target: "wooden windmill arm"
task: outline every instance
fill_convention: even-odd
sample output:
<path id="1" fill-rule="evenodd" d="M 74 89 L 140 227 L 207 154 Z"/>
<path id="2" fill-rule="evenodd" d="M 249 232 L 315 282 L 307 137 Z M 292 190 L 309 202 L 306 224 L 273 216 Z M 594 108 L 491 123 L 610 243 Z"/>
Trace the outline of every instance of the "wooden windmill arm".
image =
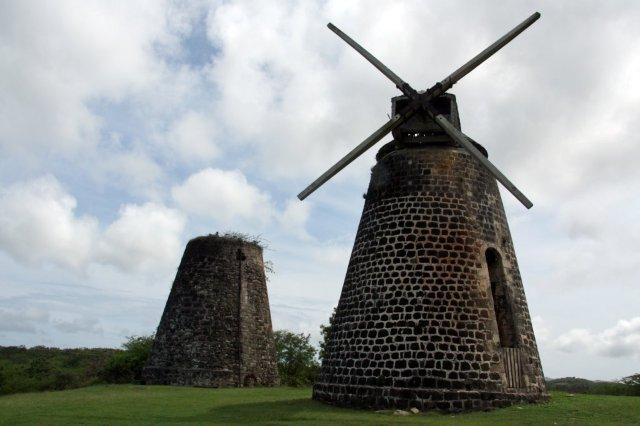
<path id="1" fill-rule="evenodd" d="M 405 82 L 392 71 L 349 36 L 331 23 L 327 23 L 327 27 L 363 56 L 368 61 L 375 67 L 396 84 L 397 87 L 402 86 Z"/>
<path id="2" fill-rule="evenodd" d="M 541 15 L 539 12 L 536 12 L 529 17 L 503 36 L 456 70 L 440 82 L 434 88 L 439 85 L 439 93 L 435 94 L 435 97 L 445 92 L 449 89 L 462 78 L 468 74 L 507 44 L 539 19 Z"/>
<path id="3" fill-rule="evenodd" d="M 471 141 L 442 115 L 437 113 L 438 112 L 429 105 L 425 109 L 432 119 L 455 141 L 464 148 L 486 168 L 492 175 L 529 210 L 534 204 L 496 167 L 475 147 Z"/>
<path id="4" fill-rule="evenodd" d="M 323 184 L 353 161 L 359 156 L 380 140 L 403 122 L 407 117 L 401 114 L 397 114 L 341 159 L 306 188 L 297 196 L 300 200 L 304 200 L 309 195 L 319 188 Z"/>

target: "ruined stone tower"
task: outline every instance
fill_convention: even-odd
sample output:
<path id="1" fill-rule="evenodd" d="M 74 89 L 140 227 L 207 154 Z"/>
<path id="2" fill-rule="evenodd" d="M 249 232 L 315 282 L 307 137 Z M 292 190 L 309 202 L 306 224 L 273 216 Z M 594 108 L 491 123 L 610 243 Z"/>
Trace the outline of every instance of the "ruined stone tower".
<path id="1" fill-rule="evenodd" d="M 425 117 L 414 117 L 394 130 L 394 141 L 380 148 L 367 193 L 362 214 L 320 375 L 313 391 L 314 399 L 344 406 L 438 409 L 452 411 L 498 407 L 517 401 L 539 401 L 547 397 L 541 365 L 512 241 L 496 181 L 480 163 L 452 140 L 433 122 L 425 122 Z M 447 94 L 434 99 L 433 104 L 458 130 L 460 125 L 455 97 Z M 401 96 L 393 99 L 394 114 L 408 98 Z M 487 150 L 475 144 L 486 157 Z"/>
<path id="2" fill-rule="evenodd" d="M 148 363 L 143 374 L 147 384 L 164 384 L 214 387 L 259 385 L 266 386 L 277 384 L 278 380 L 274 343 L 261 246 L 235 237 L 210 235 L 192 239 L 187 245 L 161 319 Z"/>

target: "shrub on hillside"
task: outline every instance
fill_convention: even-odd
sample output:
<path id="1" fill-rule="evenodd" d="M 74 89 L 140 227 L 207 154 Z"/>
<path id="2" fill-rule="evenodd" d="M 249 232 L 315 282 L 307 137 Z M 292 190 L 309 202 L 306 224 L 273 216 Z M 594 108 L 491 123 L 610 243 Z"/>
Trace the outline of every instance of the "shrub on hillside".
<path id="1" fill-rule="evenodd" d="M 89 385 L 98 382 L 98 374 L 103 368 L 109 358 L 120 350 L 93 348 L 63 349 L 40 346 L 29 348 L 22 346 L 14 346 L 12 347 L 0 347 L 0 395 L 21 392 L 27 392 L 75 388 Z"/>
<path id="2" fill-rule="evenodd" d="M 278 370 L 281 384 L 289 386 L 305 386 L 313 383 L 318 373 L 319 367 L 316 357 L 316 350 L 309 342 L 310 335 L 298 334 L 285 330 L 279 330 L 274 332 L 276 348 Z"/>
<path id="3" fill-rule="evenodd" d="M 547 385 L 548 390 L 554 390 L 572 393 L 587 393 L 592 386 L 593 386 L 594 382 L 589 380 L 580 378 L 572 377 L 563 377 L 565 378 L 553 379 L 546 379 Z"/>
<path id="4" fill-rule="evenodd" d="M 601 381 L 592 382 L 593 384 L 587 393 L 597 395 L 631 396 L 640 396 L 640 374 L 629 376 L 615 382 Z"/>
<path id="5" fill-rule="evenodd" d="M 638 373 L 633 375 L 625 377 L 620 381 L 623 383 L 634 388 L 638 389 L 639 392 L 640 390 L 640 373 Z"/>
<path id="6" fill-rule="evenodd" d="M 614 382 L 610 381 L 593 381 L 585 379 L 573 377 L 569 377 L 557 379 L 547 379 L 547 386 L 548 390 L 554 390 L 575 393 L 580 393 L 596 395 L 633 396 L 640 396 L 640 374 L 624 377 L 622 380 Z"/>
<path id="7" fill-rule="evenodd" d="M 632 389 L 627 385 L 623 383 L 617 382 L 598 381 L 594 382 L 590 389 L 585 393 L 596 395 L 603 395 L 626 396 L 633 396 Z"/>
<path id="8" fill-rule="evenodd" d="M 128 340 L 122 345 L 124 350 L 114 355 L 108 362 L 100 374 L 101 379 L 109 383 L 143 383 L 142 375 L 142 371 L 148 359 L 154 340 L 154 335 L 148 336 L 138 336 L 128 337 Z"/>

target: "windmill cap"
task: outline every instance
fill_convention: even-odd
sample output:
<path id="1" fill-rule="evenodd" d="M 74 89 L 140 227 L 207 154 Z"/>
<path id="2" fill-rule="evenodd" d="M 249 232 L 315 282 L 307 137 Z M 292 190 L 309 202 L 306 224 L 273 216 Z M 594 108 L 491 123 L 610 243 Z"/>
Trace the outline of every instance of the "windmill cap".
<path id="1" fill-rule="evenodd" d="M 399 126 L 394 131 L 394 138 L 397 135 L 407 135 L 419 133 L 432 134 L 444 134 L 444 131 L 425 113 L 419 111 Z M 456 129 L 461 130 L 459 114 L 455 94 L 446 93 L 431 100 L 431 103 L 436 110 L 447 118 L 453 125 Z M 407 96 L 401 95 L 392 98 L 392 115 L 394 115 L 411 101 Z"/>

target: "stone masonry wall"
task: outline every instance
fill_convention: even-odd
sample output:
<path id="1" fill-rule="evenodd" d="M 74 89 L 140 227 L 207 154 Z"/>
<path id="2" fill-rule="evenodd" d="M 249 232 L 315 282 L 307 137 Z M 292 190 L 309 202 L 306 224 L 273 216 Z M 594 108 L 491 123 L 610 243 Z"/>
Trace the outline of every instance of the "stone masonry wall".
<path id="1" fill-rule="evenodd" d="M 523 400 L 532 401 L 544 400 L 547 396 L 540 361 L 510 233 L 495 179 L 464 150 L 450 145 L 434 143 L 400 147 L 387 145 L 380 150 L 384 154 L 373 169 L 364 207 L 320 376 L 312 394 L 315 399 L 343 406 L 437 409 L 448 411 L 492 408 Z M 504 282 L 517 336 L 515 349 L 501 348 L 485 252 L 494 248 L 502 260 Z M 521 358 L 516 372 L 517 388 L 509 384 L 507 363 L 502 359 L 509 350 Z"/>
<path id="2" fill-rule="evenodd" d="M 236 239 L 210 235 L 193 239 L 187 245 L 162 317 L 148 363 L 144 371 L 144 378 L 148 384 L 163 384 L 217 387 L 231 386 L 274 385 L 278 382 L 274 343 L 262 254 L 260 246 Z"/>

